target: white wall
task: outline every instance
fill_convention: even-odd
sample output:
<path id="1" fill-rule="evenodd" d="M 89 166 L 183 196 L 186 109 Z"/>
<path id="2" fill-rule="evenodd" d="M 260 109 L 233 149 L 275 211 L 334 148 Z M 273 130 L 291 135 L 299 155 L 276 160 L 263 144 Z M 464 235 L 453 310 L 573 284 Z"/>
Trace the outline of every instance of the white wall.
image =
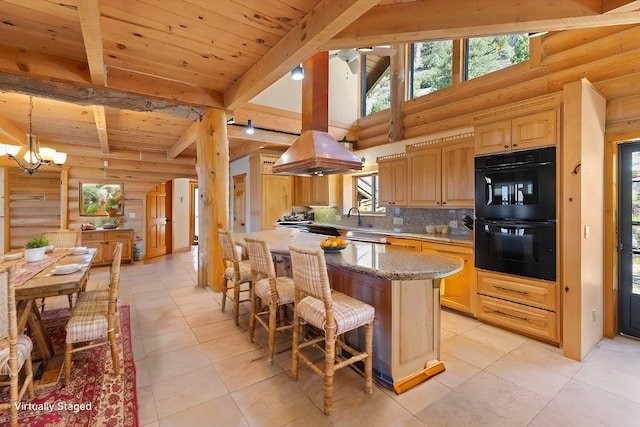
<path id="1" fill-rule="evenodd" d="M 329 120 L 349 124 L 357 121 L 359 76 L 351 73 L 346 63 L 334 57 L 329 63 Z M 302 101 L 302 81 L 296 81 L 290 78 L 290 73 L 287 74 L 249 102 L 253 103 L 300 113 Z"/>
<path id="2" fill-rule="evenodd" d="M 180 178 L 173 181 L 173 192 L 172 196 L 173 200 L 172 213 L 172 235 L 173 245 L 172 250 L 175 252 L 190 249 L 192 240 L 189 229 L 190 213 L 190 180 L 186 178 Z"/>

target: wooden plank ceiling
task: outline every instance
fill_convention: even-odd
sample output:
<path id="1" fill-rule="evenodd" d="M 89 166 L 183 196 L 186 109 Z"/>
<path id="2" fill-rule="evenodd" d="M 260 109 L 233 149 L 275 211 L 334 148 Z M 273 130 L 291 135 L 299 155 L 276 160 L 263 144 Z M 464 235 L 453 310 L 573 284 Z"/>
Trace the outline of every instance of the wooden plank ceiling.
<path id="1" fill-rule="evenodd" d="M 542 8 L 537 1 L 507 2 L 496 0 L 348 0 L 343 2 L 306 0 L 86 0 L 0 0 L 0 142 L 23 145 L 29 128 L 29 96 L 33 97 L 32 131 L 43 144 L 69 153 L 68 166 L 100 167 L 106 159 L 126 170 L 128 163 L 139 169 L 141 162 L 155 162 L 161 180 L 173 177 L 195 164 L 194 123 L 207 108 L 223 109 L 230 115 L 246 116 L 251 99 L 317 51 L 517 32 L 534 32 L 635 23 L 640 22 L 640 1 L 608 0 L 548 0 Z M 228 127 L 232 153 L 242 154 L 259 144 L 289 144 L 293 138 L 286 134 L 260 132 L 249 141 L 238 127 Z M 257 112 L 253 125 L 288 132 L 299 132 L 299 118 Z"/>

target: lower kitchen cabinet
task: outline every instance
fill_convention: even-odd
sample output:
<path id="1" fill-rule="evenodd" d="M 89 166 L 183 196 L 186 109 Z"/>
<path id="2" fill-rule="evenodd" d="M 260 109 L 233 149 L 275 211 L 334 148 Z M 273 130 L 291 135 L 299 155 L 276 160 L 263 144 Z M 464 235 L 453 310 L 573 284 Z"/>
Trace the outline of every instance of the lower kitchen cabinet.
<path id="1" fill-rule="evenodd" d="M 558 313 L 559 305 L 558 287 L 556 282 L 547 281 L 480 270 L 476 270 L 477 299 L 476 304 L 476 315 L 479 319 L 531 336 L 555 343 L 559 343 L 559 317 Z"/>
<path id="2" fill-rule="evenodd" d="M 468 245 L 461 245 L 442 243 L 422 242 L 422 249 L 423 252 L 455 256 L 461 258 L 464 262 L 463 269 L 459 272 L 453 275 L 446 277 L 442 282 L 440 290 L 440 295 L 441 305 L 453 309 L 470 314 L 474 314 L 475 295 L 474 272 L 474 265 L 473 248 Z"/>
<path id="3" fill-rule="evenodd" d="M 441 305 L 465 313 L 474 315 L 475 293 L 475 279 L 474 270 L 473 247 L 469 245 L 464 245 L 452 243 L 428 242 L 417 240 L 391 237 L 386 240 L 390 244 L 402 246 L 410 250 L 420 250 L 427 253 L 456 256 L 464 260 L 464 265 L 461 271 L 442 280 L 440 290 L 440 299 Z"/>
<path id="4" fill-rule="evenodd" d="M 133 258 L 132 254 L 133 238 L 133 229 L 113 229 L 111 230 L 98 230 L 82 231 L 81 239 L 82 245 L 88 248 L 95 248 L 97 251 L 93 261 L 92 265 L 102 265 L 111 264 L 113 260 L 113 255 L 118 242 L 122 242 L 122 255 L 121 262 L 132 262 Z"/>

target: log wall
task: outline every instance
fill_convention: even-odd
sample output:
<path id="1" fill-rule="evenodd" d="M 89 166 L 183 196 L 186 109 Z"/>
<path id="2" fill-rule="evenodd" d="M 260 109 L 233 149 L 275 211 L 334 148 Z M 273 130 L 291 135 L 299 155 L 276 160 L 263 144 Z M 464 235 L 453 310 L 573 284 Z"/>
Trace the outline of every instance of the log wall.
<path id="1" fill-rule="evenodd" d="M 472 118 L 483 110 L 544 95 L 562 92 L 564 85 L 586 77 L 607 100 L 606 133 L 620 133 L 640 129 L 640 24 L 549 33 L 531 40 L 531 60 L 469 81 L 463 81 L 443 90 L 418 98 L 404 102 L 403 107 L 405 138 L 427 135 L 448 130 L 472 126 Z M 389 109 L 360 119 L 358 123 L 359 129 L 358 149 L 369 148 L 387 143 L 390 119 Z"/>

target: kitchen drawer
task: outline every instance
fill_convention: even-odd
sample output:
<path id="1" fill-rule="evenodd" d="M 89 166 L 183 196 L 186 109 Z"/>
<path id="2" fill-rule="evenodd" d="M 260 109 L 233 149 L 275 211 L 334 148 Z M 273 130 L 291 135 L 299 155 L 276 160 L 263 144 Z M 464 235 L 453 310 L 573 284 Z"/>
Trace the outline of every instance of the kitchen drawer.
<path id="1" fill-rule="evenodd" d="M 125 240 L 127 241 L 131 239 L 131 232 L 129 231 L 115 231 L 111 232 L 105 233 L 104 240 L 109 241 L 113 241 L 115 240 L 120 241 Z"/>
<path id="2" fill-rule="evenodd" d="M 527 306 L 482 295 L 477 295 L 476 308 L 476 317 L 482 320 L 528 335 L 540 338 L 557 343 L 558 341 L 558 335 L 557 318 L 556 313 Z"/>
<path id="3" fill-rule="evenodd" d="M 87 243 L 98 242 L 103 242 L 105 238 L 104 232 L 95 232 L 87 233 L 83 232 L 81 238 L 83 244 Z"/>
<path id="4" fill-rule="evenodd" d="M 524 304 L 551 311 L 557 311 L 557 286 L 555 282 L 552 282 L 492 273 L 480 270 L 476 270 L 476 283 L 477 293 Z"/>

